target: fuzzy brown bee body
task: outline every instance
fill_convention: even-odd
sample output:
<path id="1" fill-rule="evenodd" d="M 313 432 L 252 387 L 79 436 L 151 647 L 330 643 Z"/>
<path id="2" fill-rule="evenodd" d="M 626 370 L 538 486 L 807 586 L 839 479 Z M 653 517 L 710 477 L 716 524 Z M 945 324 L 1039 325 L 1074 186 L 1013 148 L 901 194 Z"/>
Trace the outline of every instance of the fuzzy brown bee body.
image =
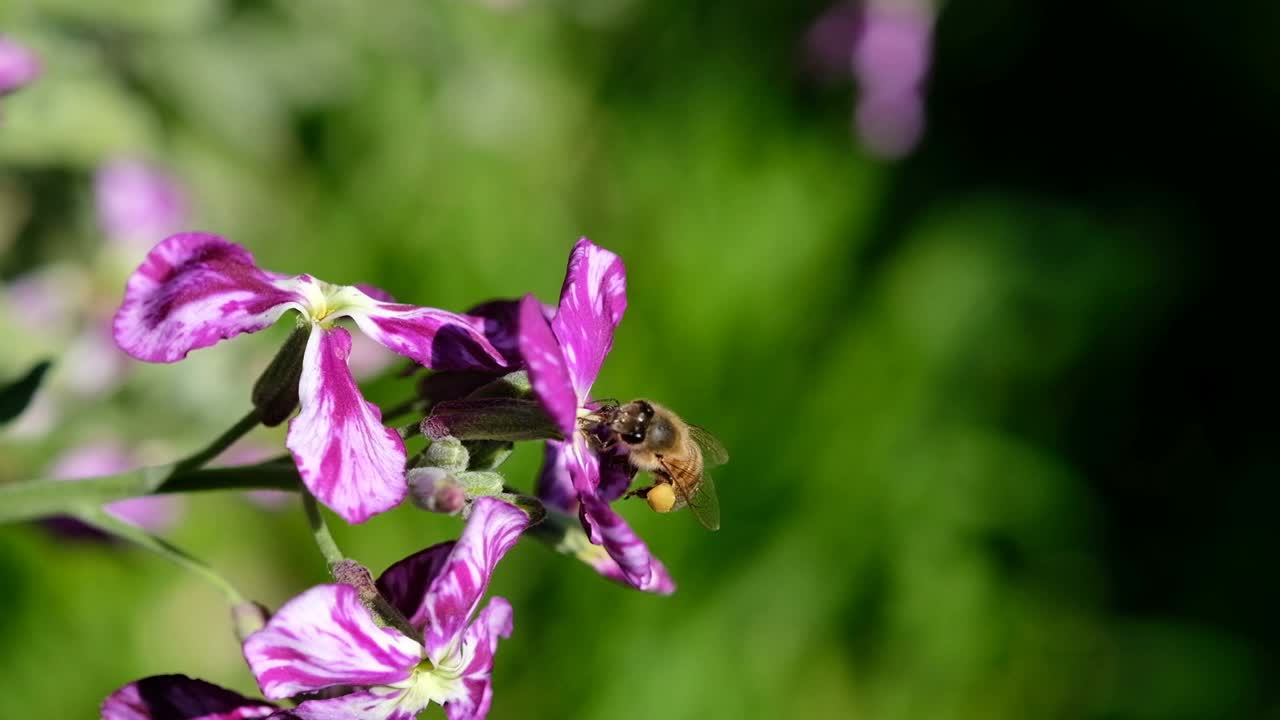
<path id="1" fill-rule="evenodd" d="M 719 529 L 719 508 L 714 486 L 705 470 L 706 463 L 721 464 L 729 458 L 723 447 L 711 434 L 699 427 L 686 422 L 668 408 L 646 400 L 636 400 L 626 404 L 602 408 L 597 414 L 600 425 L 606 429 L 611 437 L 627 447 L 629 462 L 639 470 L 650 472 L 656 481 L 654 485 L 632 491 L 627 496 L 645 497 L 651 508 L 658 512 L 668 512 L 688 507 L 701 524 L 712 530 Z"/>

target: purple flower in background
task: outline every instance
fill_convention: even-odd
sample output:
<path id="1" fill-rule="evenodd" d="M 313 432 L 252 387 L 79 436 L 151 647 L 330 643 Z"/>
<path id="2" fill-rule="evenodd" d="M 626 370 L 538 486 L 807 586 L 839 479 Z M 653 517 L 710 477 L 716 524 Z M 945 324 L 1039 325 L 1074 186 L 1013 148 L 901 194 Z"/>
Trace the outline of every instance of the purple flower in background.
<path id="1" fill-rule="evenodd" d="M 910 152 L 919 142 L 924 126 L 924 103 L 923 86 L 931 63 L 934 10 L 927 0 L 871 0 L 865 10 L 865 23 L 860 36 L 853 49 L 853 69 L 860 86 L 860 96 L 856 113 L 856 123 L 860 137 L 873 152 L 886 157 L 900 157 Z"/>
<path id="2" fill-rule="evenodd" d="M 602 545 L 617 567 L 604 563 L 594 564 L 601 573 L 645 591 L 671 593 L 675 586 L 664 566 L 650 552 L 646 545 L 608 504 L 624 494 L 634 474 L 623 456 L 613 453 L 599 454 L 591 446 L 585 429 L 579 429 L 578 418 L 590 414 L 590 390 L 612 345 L 614 331 L 627 305 L 625 268 L 619 257 L 584 238 L 578 241 L 571 253 L 558 307 L 549 322 L 543 305 L 530 295 L 520 303 L 518 347 L 526 363 L 533 391 L 567 440 L 547 442 L 545 464 L 537 487 L 538 496 L 549 506 L 565 512 L 578 512 L 591 543 Z"/>
<path id="3" fill-rule="evenodd" d="M 807 39 L 809 54 L 820 70 L 829 71 L 843 63 L 857 81 L 860 94 L 855 112 L 855 125 L 859 138 L 870 151 L 882 157 L 895 158 L 909 154 L 918 144 L 924 130 L 924 85 L 932 60 L 932 36 L 936 9 L 930 0 L 867 0 L 861 4 L 841 3 L 833 7 L 812 26 Z"/>
<path id="4" fill-rule="evenodd" d="M 381 594 L 405 616 L 422 638 L 411 638 L 391 628 L 377 626 L 353 587 L 346 585 L 324 585 L 312 588 L 285 604 L 261 630 L 247 638 L 243 653 L 266 698 L 281 699 L 343 685 L 356 689 L 336 698 L 307 700 L 291 711 L 304 720 L 359 718 L 363 720 L 409 720 L 433 702 L 442 704 L 450 720 L 480 720 L 486 716 L 493 698 L 490 677 L 498 640 L 509 636 L 513 629 L 511 605 L 497 596 L 482 610 L 476 612 L 496 564 L 517 540 L 529 521 L 524 512 L 502 501 L 483 496 L 475 501 L 468 523 L 458 541 L 439 544 L 394 564 L 376 583 Z"/>
<path id="5" fill-rule="evenodd" d="M 98 222 L 104 233 L 114 242 L 133 247 L 148 248 L 160 240 L 183 229 L 189 219 L 189 205 L 186 193 L 177 179 L 161 169 L 137 160 L 117 159 L 102 165 L 94 176 L 94 192 Z"/>
<path id="6" fill-rule="evenodd" d="M 35 80 L 42 73 L 42 66 L 38 57 L 30 50 L 14 42 L 3 35 L 0 35 L 0 96 L 8 94 Z"/>
<path id="7" fill-rule="evenodd" d="M 239 720 L 268 717 L 280 711 L 270 703 L 243 697 L 237 693 L 207 682 L 182 675 L 163 675 L 144 678 L 119 689 L 106 698 L 101 707 L 101 720 Z M 291 717 L 286 711 L 274 716 L 281 719 Z"/>
<path id="8" fill-rule="evenodd" d="M 358 523 L 398 505 L 408 493 L 404 475 L 405 447 L 397 431 L 382 426 L 379 408 L 364 400 L 347 364 L 352 345 L 350 332 L 334 323 L 341 318 L 351 318 L 364 334 L 391 350 L 433 369 L 500 369 L 507 363 L 485 338 L 481 321 L 445 311 L 395 303 L 383 292 L 370 287 L 331 285 L 307 275 L 291 276 L 260 270 L 247 250 L 214 234 L 186 233 L 173 236 L 154 247 L 128 281 L 124 301 L 113 320 L 116 343 L 132 357 L 149 362 L 178 362 L 192 350 L 212 345 L 223 339 L 265 329 L 291 309 L 300 312 L 300 322 L 311 329 L 303 358 L 298 394 L 300 412 L 291 422 L 286 442 L 306 486 L 320 500 L 349 522 Z"/>
<path id="9" fill-rule="evenodd" d="M 78 447 L 62 455 L 50 469 L 50 476 L 57 479 L 70 480 L 121 473 L 138 467 L 138 463 L 122 448 L 113 442 L 103 441 Z M 116 501 L 103 507 L 107 512 L 119 519 L 151 532 L 162 532 L 171 528 L 175 525 L 181 513 L 183 505 L 182 499 L 174 496 L 154 496 Z M 78 535 L 88 527 L 77 521 L 71 521 L 73 525 L 60 522 L 53 524 L 56 529 Z"/>

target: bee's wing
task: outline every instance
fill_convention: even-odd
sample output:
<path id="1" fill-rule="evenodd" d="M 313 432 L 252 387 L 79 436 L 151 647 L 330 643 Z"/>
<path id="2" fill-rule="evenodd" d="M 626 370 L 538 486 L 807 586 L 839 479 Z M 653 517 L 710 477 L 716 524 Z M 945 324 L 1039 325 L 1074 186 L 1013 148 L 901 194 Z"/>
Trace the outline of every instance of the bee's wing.
<path id="1" fill-rule="evenodd" d="M 692 496 L 685 499 L 690 511 L 702 526 L 711 531 L 717 531 L 720 527 L 720 508 L 714 484 L 710 475 L 704 472 L 700 484 Z"/>
<path id="2" fill-rule="evenodd" d="M 725 464 L 729 459 L 729 454 L 723 445 L 717 438 L 704 428 L 690 424 L 689 429 L 690 436 L 702 451 L 703 461 L 706 466 L 713 466 Z"/>
<path id="3" fill-rule="evenodd" d="M 718 499 L 713 482 L 707 473 L 696 473 L 693 468 L 683 462 L 675 462 L 669 457 L 660 461 L 663 470 L 671 480 L 672 487 L 681 505 L 687 507 L 700 524 L 708 530 L 715 531 L 720 528 L 720 513 Z M 685 488 L 692 485 L 697 488 L 691 493 L 686 493 Z"/>

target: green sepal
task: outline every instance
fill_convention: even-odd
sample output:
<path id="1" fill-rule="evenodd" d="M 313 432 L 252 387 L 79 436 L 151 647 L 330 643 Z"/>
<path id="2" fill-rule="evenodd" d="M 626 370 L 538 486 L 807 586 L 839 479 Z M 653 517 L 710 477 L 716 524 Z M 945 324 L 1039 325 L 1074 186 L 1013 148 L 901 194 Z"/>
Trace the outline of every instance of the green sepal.
<path id="1" fill-rule="evenodd" d="M 258 410 L 260 423 L 268 427 L 277 426 L 290 416 L 298 404 L 298 388 L 311 327 L 310 323 L 300 322 L 254 385 L 251 396 L 254 407 Z"/>
<path id="2" fill-rule="evenodd" d="M 514 443 L 508 441 L 486 440 L 472 440 L 463 442 L 469 454 L 469 461 L 467 469 L 475 471 L 484 470 L 496 470 L 509 458 L 514 449 Z"/>
<path id="3" fill-rule="evenodd" d="M 450 436 L 463 440 L 482 440 L 525 441 L 563 438 L 558 426 L 537 401 L 528 399 L 495 397 L 491 398 L 470 398 L 438 403 L 422 422 L 421 428 L 424 435 L 433 440 Z"/>

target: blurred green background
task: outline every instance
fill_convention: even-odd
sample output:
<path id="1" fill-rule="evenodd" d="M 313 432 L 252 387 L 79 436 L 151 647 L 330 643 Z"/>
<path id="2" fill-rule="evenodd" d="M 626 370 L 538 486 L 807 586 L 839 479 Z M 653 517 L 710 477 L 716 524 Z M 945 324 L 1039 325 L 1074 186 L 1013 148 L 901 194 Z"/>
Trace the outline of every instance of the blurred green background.
<path id="1" fill-rule="evenodd" d="M 112 313 L 125 277 L 144 251 L 108 243 L 93 217 L 92 172 L 122 154 L 163 165 L 188 188 L 195 227 L 242 242 L 271 270 L 381 285 L 403 301 L 454 309 L 530 291 L 554 301 L 572 241 L 584 234 L 626 259 L 630 304 L 596 394 L 660 399 L 720 435 L 734 459 L 717 473 L 725 529 L 709 535 L 685 515 L 655 516 L 636 503 L 622 509 L 681 585 L 670 599 L 628 591 L 533 543 L 521 543 L 500 567 L 491 590 L 513 601 L 517 631 L 498 653 L 493 718 L 1133 718 L 1279 717 L 1274 520 L 1276 464 L 1258 389 L 1276 366 L 1258 344 L 1268 271 L 1247 241 L 1275 235 L 1269 182 L 1246 181 L 1236 161 L 1262 168 L 1277 122 L 1276 6 L 1125 4 L 1095 15 L 1073 3 L 953 3 L 940 10 L 924 143 L 903 161 L 876 160 L 849 133 L 855 86 L 810 72 L 803 43 L 824 2 L 628 0 L 423 1 L 277 0 L 0 0 L 0 31 L 36 49 L 46 64 L 41 80 L 0 102 L 0 277 L 7 285 L 50 271 L 72 309 L 61 324 L 25 324 L 15 301 L 0 306 L 0 378 L 50 353 L 62 359 L 36 410 L 0 436 L 0 482 L 42 475 L 65 450 L 113 438 L 145 461 L 163 462 L 197 447 L 246 411 L 250 378 L 267 363 L 283 327 L 198 352 L 176 366 L 129 364 L 123 384 L 88 391 L 76 376 L 107 360 L 67 358 L 75 336 Z M 91 717 L 109 691 L 143 675 L 180 672 L 253 693 L 218 593 L 161 559 L 124 546 L 71 542 L 27 525 L 0 530 L 0 718 Z M 171 539 L 213 563 L 249 595 L 273 606 L 327 576 L 295 505 L 273 512 L 230 494 L 191 497 Z M 458 522 L 405 507 L 337 533 L 345 551 L 376 569 L 457 532 Z M 541 452 L 526 446 L 504 470 L 530 488 Z"/>

